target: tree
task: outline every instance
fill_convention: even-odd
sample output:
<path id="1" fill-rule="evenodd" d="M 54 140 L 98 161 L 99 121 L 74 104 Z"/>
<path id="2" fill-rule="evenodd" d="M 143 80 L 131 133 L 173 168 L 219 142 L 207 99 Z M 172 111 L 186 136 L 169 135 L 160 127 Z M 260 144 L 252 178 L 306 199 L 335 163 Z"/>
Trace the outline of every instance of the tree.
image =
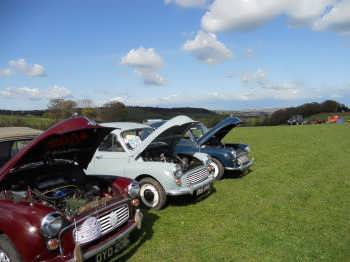
<path id="1" fill-rule="evenodd" d="M 105 103 L 100 109 L 98 113 L 98 120 L 103 121 L 121 121 L 126 120 L 127 115 L 128 111 L 126 107 L 123 103 L 116 101 L 110 101 L 112 102 Z"/>
<path id="2" fill-rule="evenodd" d="M 56 120 L 67 118 L 73 115 L 73 114 L 77 108 L 77 104 L 76 102 L 72 100 L 57 99 L 53 99 L 49 101 L 48 110 L 48 115 Z"/>
<path id="3" fill-rule="evenodd" d="M 338 111 L 338 107 L 339 105 L 336 101 L 330 100 L 328 100 L 324 102 L 321 105 L 322 111 L 325 112 L 332 113 L 336 113 Z"/>
<path id="4" fill-rule="evenodd" d="M 80 109 L 80 114 L 87 117 L 92 119 L 96 119 L 97 115 L 97 110 L 94 105 L 93 101 L 89 99 L 82 99 L 77 102 L 78 106 Z"/>

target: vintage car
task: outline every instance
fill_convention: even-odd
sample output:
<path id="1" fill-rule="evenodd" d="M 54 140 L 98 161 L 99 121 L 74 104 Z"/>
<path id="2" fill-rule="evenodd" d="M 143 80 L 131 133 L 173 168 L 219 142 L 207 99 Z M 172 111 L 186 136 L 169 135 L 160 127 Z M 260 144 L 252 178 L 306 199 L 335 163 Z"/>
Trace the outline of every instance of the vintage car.
<path id="1" fill-rule="evenodd" d="M 214 178 L 218 180 L 222 178 L 225 170 L 233 170 L 244 172 L 250 168 L 254 162 L 254 159 L 249 156 L 250 152 L 249 146 L 245 144 L 235 143 L 223 143 L 222 140 L 230 131 L 241 123 L 240 119 L 236 117 L 227 117 L 209 130 L 203 123 L 199 123 L 191 128 L 186 134 L 183 139 L 181 139 L 176 147 L 176 154 L 193 154 L 197 152 L 201 152 L 210 155 L 212 160 L 211 164 L 214 169 Z M 150 125 L 154 128 L 159 128 L 166 122 L 164 121 Z"/>
<path id="2" fill-rule="evenodd" d="M 38 130 L 26 127 L 0 127 L 0 167 L 5 163 L 22 148 L 27 144 L 34 138 L 42 132 Z"/>
<path id="3" fill-rule="evenodd" d="M 103 127 L 85 118 L 77 117 L 63 121 L 52 127 L 33 140 L 10 159 L 0 170 L 0 261 L 56 261 L 81 261 L 85 260 L 100 261 L 107 261 L 128 244 L 128 234 L 140 225 L 142 218 L 142 214 L 138 208 L 139 204 L 139 183 L 126 178 L 86 176 L 83 170 L 89 163 L 96 149 L 102 140 L 112 129 Z"/>
<path id="4" fill-rule="evenodd" d="M 213 179 L 211 162 L 207 154 L 197 152 L 191 153 L 175 154 L 174 151 L 176 145 L 188 129 L 196 123 L 191 119 L 185 116 L 178 116 L 169 121 L 160 128 L 155 131 L 149 126 L 142 124 L 121 122 L 100 124 L 114 129 L 103 141 L 97 150 L 85 173 L 95 175 L 104 174 L 128 177 L 140 182 L 140 198 L 144 205 L 149 208 L 160 209 L 166 205 L 167 195 L 184 195 L 188 194 L 197 196 L 211 190 Z"/>

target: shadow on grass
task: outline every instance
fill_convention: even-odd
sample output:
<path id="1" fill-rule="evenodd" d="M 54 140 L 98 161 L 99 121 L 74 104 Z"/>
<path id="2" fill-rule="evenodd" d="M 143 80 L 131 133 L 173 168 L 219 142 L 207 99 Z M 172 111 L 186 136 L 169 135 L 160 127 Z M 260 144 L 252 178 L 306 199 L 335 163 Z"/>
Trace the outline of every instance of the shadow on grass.
<path id="1" fill-rule="evenodd" d="M 243 178 L 253 172 L 254 171 L 250 169 L 244 172 L 238 171 L 230 171 L 226 170 L 224 174 L 223 179 L 239 179 Z"/>
<path id="2" fill-rule="evenodd" d="M 175 196 L 169 197 L 167 206 L 181 206 L 194 205 L 210 196 L 211 195 L 216 193 L 216 190 L 214 185 L 210 191 L 199 196 L 184 195 L 182 196 Z"/>
<path id="3" fill-rule="evenodd" d="M 119 255 L 115 258 L 114 257 L 113 261 L 127 261 L 133 256 L 140 246 L 141 246 L 147 241 L 151 239 L 153 234 L 153 226 L 155 222 L 160 217 L 156 214 L 150 213 L 146 210 L 142 210 L 142 211 L 144 215 L 142 223 L 142 227 L 141 230 L 136 230 L 131 233 L 129 237 L 130 243 L 129 247 Z"/>

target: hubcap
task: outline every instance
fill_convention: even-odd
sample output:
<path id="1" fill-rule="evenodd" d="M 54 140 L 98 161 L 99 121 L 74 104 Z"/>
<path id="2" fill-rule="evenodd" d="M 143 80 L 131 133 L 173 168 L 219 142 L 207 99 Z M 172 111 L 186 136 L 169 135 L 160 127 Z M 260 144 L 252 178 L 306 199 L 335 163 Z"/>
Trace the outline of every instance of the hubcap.
<path id="1" fill-rule="evenodd" d="M 141 199 L 144 204 L 148 207 L 152 208 L 156 206 L 158 206 L 157 205 L 159 201 L 159 194 L 154 186 L 150 184 L 145 184 L 141 186 L 140 193 Z"/>
<path id="2" fill-rule="evenodd" d="M 214 178 L 216 178 L 218 176 L 219 172 L 219 168 L 217 164 L 213 162 L 212 161 L 211 165 L 214 169 Z"/>
<path id="3" fill-rule="evenodd" d="M 9 257 L 4 251 L 0 249 L 0 262 L 9 262 L 11 261 Z"/>

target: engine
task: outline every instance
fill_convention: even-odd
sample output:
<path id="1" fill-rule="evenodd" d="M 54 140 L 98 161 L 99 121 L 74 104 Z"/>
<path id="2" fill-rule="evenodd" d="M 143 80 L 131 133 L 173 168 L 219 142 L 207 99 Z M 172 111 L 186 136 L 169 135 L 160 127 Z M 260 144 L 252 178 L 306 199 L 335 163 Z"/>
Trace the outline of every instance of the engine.
<path id="1" fill-rule="evenodd" d="M 181 167 L 183 172 L 193 169 L 203 164 L 200 160 L 192 156 L 183 154 L 172 154 L 164 150 L 148 150 L 142 156 L 144 161 L 151 161 L 162 162 L 173 163 L 178 165 Z"/>
<path id="2" fill-rule="evenodd" d="M 99 206 L 106 203 L 114 197 L 115 191 L 106 180 L 86 176 L 78 167 L 72 166 L 64 172 L 62 166 L 48 167 L 40 169 L 36 168 L 36 172 L 27 171 L 15 174 L 8 180 L 2 183 L 2 189 L 0 192 L 0 198 L 11 199 L 15 201 L 27 200 L 37 202 L 52 207 L 61 211 L 68 217 L 72 217 Z M 17 179 L 13 182 L 15 176 Z"/>

